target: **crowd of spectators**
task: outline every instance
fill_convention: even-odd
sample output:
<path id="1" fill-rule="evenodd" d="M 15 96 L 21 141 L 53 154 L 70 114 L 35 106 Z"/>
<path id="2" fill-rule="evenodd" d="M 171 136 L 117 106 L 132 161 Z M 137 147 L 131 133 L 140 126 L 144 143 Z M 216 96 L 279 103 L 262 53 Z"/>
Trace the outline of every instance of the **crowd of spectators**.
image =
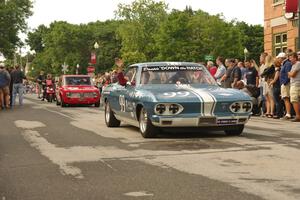
<path id="1" fill-rule="evenodd" d="M 16 105 L 16 99 L 17 95 L 19 98 L 19 105 L 22 106 L 23 104 L 23 97 L 25 90 L 24 83 L 23 81 L 27 79 L 23 72 L 18 65 L 13 68 L 9 68 L 5 67 L 4 63 L 0 63 L 0 110 L 4 109 L 8 109 Z"/>
<path id="2" fill-rule="evenodd" d="M 220 85 L 225 88 L 232 88 L 241 89 L 247 92 L 254 100 L 253 114 L 276 119 L 290 120 L 294 122 L 300 122 L 299 106 L 300 100 L 300 63 L 298 60 L 300 55 L 289 49 L 285 52 L 280 53 L 275 57 L 263 52 L 260 56 L 260 63 L 259 67 L 253 59 L 247 59 L 243 62 L 236 59 L 224 59 L 219 56 L 216 60 L 217 71 L 213 70 L 211 60 L 207 64 L 207 68 L 218 83 Z"/>

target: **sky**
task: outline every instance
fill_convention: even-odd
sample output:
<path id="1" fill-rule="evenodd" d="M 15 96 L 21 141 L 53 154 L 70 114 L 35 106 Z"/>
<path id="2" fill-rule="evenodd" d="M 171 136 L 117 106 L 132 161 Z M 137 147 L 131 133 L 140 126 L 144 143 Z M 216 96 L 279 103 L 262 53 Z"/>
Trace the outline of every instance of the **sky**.
<path id="1" fill-rule="evenodd" d="M 117 10 L 117 5 L 120 3 L 130 4 L 134 0 L 34 0 L 33 15 L 27 20 L 29 28 L 32 29 L 36 28 L 41 24 L 49 25 L 52 21 L 66 21 L 70 23 L 76 24 L 92 22 L 97 20 L 104 21 L 108 19 L 114 19 L 114 11 Z M 264 4 L 263 0 L 165 0 L 170 9 L 176 9 L 183 10 L 188 5 L 192 7 L 194 11 L 200 9 L 212 14 L 224 13 L 223 14 L 226 20 L 236 19 L 239 21 L 244 21 L 250 24 L 259 24 L 263 25 L 263 8 Z"/>

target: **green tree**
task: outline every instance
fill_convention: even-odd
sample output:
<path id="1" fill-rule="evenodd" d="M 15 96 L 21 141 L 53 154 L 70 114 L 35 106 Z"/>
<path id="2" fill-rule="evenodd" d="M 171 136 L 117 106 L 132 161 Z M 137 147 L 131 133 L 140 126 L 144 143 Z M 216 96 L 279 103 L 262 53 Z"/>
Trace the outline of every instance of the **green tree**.
<path id="1" fill-rule="evenodd" d="M 32 15 L 31 9 L 32 7 L 32 0 L 0 0 L 0 53 L 6 57 L 11 58 L 13 54 L 16 47 L 22 44 L 18 34 L 21 31 L 25 31 L 27 27 L 26 21 L 25 21 L 28 17 Z"/>
<path id="2" fill-rule="evenodd" d="M 167 6 L 163 1 L 157 2 L 153 0 L 136 0 L 130 5 L 123 4 L 119 4 L 116 14 L 120 19 L 124 20 L 120 26 L 118 30 L 118 34 L 121 40 L 122 44 L 121 52 L 122 56 L 126 56 L 128 60 L 136 60 L 136 56 L 140 56 L 140 61 L 150 61 L 156 57 L 157 53 L 154 48 L 155 44 L 154 35 L 158 30 L 160 26 L 161 22 L 163 22 L 167 16 L 167 11 L 166 13 Z M 130 59 L 131 54 L 134 58 Z"/>
<path id="3" fill-rule="evenodd" d="M 192 30 L 189 24 L 192 18 L 193 13 L 190 12 L 190 10 L 183 11 L 173 10 L 168 16 L 166 20 L 162 23 L 159 30 L 155 35 L 155 41 L 158 54 L 155 60 L 178 61 L 193 61 L 196 59 L 194 54 L 192 53 L 196 50 L 192 44 Z"/>
<path id="4" fill-rule="evenodd" d="M 31 50 L 33 50 L 37 53 L 42 52 L 44 48 L 44 42 L 43 40 L 45 36 L 49 30 L 45 25 L 41 25 L 36 29 L 34 29 L 34 31 L 28 33 L 26 41 L 28 45 L 29 45 Z"/>
<path id="5" fill-rule="evenodd" d="M 242 37 L 241 32 L 235 27 L 233 23 L 228 23 L 223 20 L 221 15 L 217 15 L 213 16 L 200 10 L 196 11 L 192 11 L 190 7 L 183 11 L 173 10 L 169 15 L 166 21 L 162 23 L 160 30 L 156 36 L 156 45 L 159 51 L 157 59 L 162 60 L 187 61 L 199 61 L 204 60 L 205 55 L 212 55 L 215 57 L 219 55 L 227 57 L 240 57 L 242 50 L 242 44 L 241 46 Z"/>
<path id="6" fill-rule="evenodd" d="M 114 20 L 110 20 L 108 21 L 102 22 L 98 21 L 94 23 L 89 23 L 87 28 L 91 34 L 92 34 L 90 39 L 86 39 L 91 41 L 90 47 L 91 47 L 90 51 L 96 51 L 97 59 L 96 68 L 97 72 L 102 72 L 110 70 L 111 68 L 114 64 L 114 58 L 119 57 L 120 57 L 121 42 L 116 33 L 118 28 L 120 24 L 120 21 Z M 99 48 L 97 49 L 92 49 L 95 42 L 99 43 Z"/>
<path id="7" fill-rule="evenodd" d="M 242 33 L 244 37 L 244 38 L 242 42 L 242 46 L 246 48 L 249 52 L 249 57 L 250 57 L 258 61 L 259 59 L 260 54 L 264 51 L 264 40 L 263 42 L 264 32 L 263 27 L 260 25 L 248 25 L 247 23 L 243 22 L 238 22 L 237 21 L 236 26 Z"/>
<path id="8" fill-rule="evenodd" d="M 69 69 L 69 73 L 75 73 L 77 64 L 80 66 L 79 71 L 81 73 L 86 73 L 86 69 L 89 64 L 91 52 L 96 50 L 97 56 L 97 72 L 109 70 L 113 66 L 115 57 L 119 56 L 120 48 L 120 42 L 116 36 L 116 32 L 119 22 L 115 21 L 98 22 L 87 24 L 75 25 L 60 21 L 51 23 L 49 27 L 41 26 L 28 34 L 28 39 L 27 41 L 31 48 L 31 49 L 36 51 L 36 57 L 33 62 L 32 65 L 35 71 L 33 74 L 37 74 L 42 69 L 49 73 L 53 73 L 57 75 L 61 74 L 62 64 L 65 63 L 70 66 Z M 95 50 L 93 46 L 95 42 L 100 43 L 100 48 Z"/>

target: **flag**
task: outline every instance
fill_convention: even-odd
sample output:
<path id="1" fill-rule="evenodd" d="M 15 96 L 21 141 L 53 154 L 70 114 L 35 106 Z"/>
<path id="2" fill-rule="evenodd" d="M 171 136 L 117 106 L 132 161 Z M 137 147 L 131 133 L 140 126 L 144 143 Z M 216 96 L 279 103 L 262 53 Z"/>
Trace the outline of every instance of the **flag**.
<path id="1" fill-rule="evenodd" d="M 90 63 L 92 64 L 96 64 L 96 54 L 97 53 L 93 52 L 91 54 L 91 62 Z"/>
<path id="2" fill-rule="evenodd" d="M 286 0 L 285 11 L 287 13 L 297 13 L 298 9 L 298 0 Z"/>

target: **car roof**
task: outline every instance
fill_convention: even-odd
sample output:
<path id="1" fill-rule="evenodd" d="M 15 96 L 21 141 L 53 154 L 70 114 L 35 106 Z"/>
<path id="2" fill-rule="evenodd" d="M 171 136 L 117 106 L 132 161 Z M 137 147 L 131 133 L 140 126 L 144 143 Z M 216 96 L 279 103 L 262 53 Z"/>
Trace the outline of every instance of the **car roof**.
<path id="1" fill-rule="evenodd" d="M 197 66 L 201 65 L 202 66 L 201 64 L 190 62 L 147 62 L 143 63 L 137 63 L 129 66 L 149 67 L 154 66 L 172 66 L 176 65 L 181 66 Z"/>

